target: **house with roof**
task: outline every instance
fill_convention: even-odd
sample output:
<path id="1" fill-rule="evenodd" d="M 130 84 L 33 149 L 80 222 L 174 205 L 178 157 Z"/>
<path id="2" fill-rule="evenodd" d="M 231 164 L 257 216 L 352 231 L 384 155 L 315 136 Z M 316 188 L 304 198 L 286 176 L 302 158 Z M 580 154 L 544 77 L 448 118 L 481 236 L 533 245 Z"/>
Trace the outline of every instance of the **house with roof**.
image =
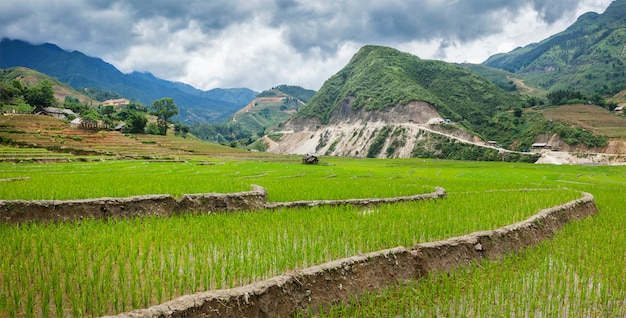
<path id="1" fill-rule="evenodd" d="M 45 115 L 52 116 L 52 117 L 60 119 L 66 119 L 78 117 L 76 116 L 78 115 L 71 110 L 69 109 L 64 109 L 52 107 L 47 107 L 42 109 L 36 114 Z"/>
<path id="2" fill-rule="evenodd" d="M 83 121 L 82 120 L 80 117 L 77 117 L 70 122 L 70 127 L 76 129 L 80 128 L 81 125 Z"/>
<path id="3" fill-rule="evenodd" d="M 119 99 L 113 99 L 107 100 L 103 102 L 102 103 L 103 106 L 121 106 L 128 105 L 130 102 L 131 101 L 125 98 L 121 98 Z"/>
<path id="4" fill-rule="evenodd" d="M 549 144 L 545 143 L 533 143 L 531 146 L 532 149 L 536 150 L 547 149 L 551 149 L 551 146 Z"/>

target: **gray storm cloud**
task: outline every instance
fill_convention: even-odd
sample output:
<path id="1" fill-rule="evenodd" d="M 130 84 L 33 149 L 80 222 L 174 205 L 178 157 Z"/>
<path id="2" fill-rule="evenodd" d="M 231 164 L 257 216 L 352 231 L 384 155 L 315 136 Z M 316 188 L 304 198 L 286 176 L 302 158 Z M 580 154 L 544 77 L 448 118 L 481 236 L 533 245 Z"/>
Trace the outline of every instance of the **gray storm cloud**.
<path id="1" fill-rule="evenodd" d="M 551 24 L 565 16 L 573 14 L 581 4 L 601 2 L 605 7 L 611 0 L 390 0 L 386 1 L 370 0 L 258 0 L 197 0 L 181 1 L 159 0 L 150 1 L 138 0 L 80 0 L 60 1 L 38 0 L 5 0 L 0 3 L 0 36 L 37 43 L 50 42 L 70 50 L 78 50 L 93 56 L 108 57 L 127 70 L 150 70 L 157 74 L 180 79 L 189 79 L 192 60 L 213 59 L 218 63 L 229 64 L 232 72 L 241 72 L 291 54 L 298 57 L 294 65 L 307 61 L 314 68 L 325 63 L 328 68 L 338 66 L 327 61 L 345 55 L 346 44 L 377 44 L 397 47 L 407 43 L 434 41 L 440 44 L 436 56 L 445 58 L 448 49 L 498 33 L 522 12 L 533 11 L 545 24 Z M 213 75 L 221 72 L 218 66 L 205 61 Z M 293 72 L 282 77 L 285 81 L 297 79 Z M 229 75 L 223 71 L 222 83 L 227 85 Z M 276 41 L 275 45 L 270 46 L 259 43 L 265 41 Z M 231 78 L 247 78 L 252 76 L 239 74 Z M 219 82 L 204 79 L 204 83 L 214 84 Z M 265 63 L 264 55 L 271 56 Z M 279 75 L 272 75 L 280 82 Z M 241 50 L 254 53 L 243 54 Z M 238 61 L 232 56 L 241 56 Z M 227 46 L 231 51 L 223 52 Z M 276 68 L 271 71 L 282 72 Z"/>
<path id="2" fill-rule="evenodd" d="M 403 1 L 399 0 L 381 1 L 370 0 L 310 1 L 283 0 L 269 1 L 229 0 L 195 1 L 144 0 L 98 1 L 19 1 L 9 0 L 0 5 L 1 35 L 5 37 L 29 37 L 40 41 L 62 37 L 67 41 L 92 43 L 103 39 L 111 44 L 132 45 L 134 34 L 129 32 L 134 24 L 147 20 L 163 19 L 168 21 L 168 31 L 173 32 L 179 29 L 188 27 L 190 21 L 196 21 L 207 34 L 219 32 L 227 27 L 260 15 L 269 17 L 270 26 L 283 28 L 290 44 L 300 51 L 306 51 L 313 46 L 332 51 L 343 41 L 391 43 L 407 41 L 428 40 L 439 37 L 473 40 L 499 31 L 505 22 L 505 16 L 493 12 L 507 12 L 513 15 L 523 8 L 532 7 L 546 22 L 551 23 L 578 6 L 582 0 L 447 0 L 443 1 L 425 0 Z M 58 34 L 64 30 L 66 34 Z"/>

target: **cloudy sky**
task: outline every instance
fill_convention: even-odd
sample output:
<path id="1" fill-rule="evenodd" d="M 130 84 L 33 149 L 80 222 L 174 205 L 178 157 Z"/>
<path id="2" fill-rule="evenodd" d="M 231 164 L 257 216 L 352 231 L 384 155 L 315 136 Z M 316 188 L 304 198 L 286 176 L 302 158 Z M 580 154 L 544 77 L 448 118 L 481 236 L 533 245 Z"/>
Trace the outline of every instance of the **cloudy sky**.
<path id="1" fill-rule="evenodd" d="M 589 11 L 602 13 L 613 0 L 178 0 L 2 0 L 0 4 L 0 37 L 25 40 L 34 43 L 53 43 L 69 51 L 76 50 L 102 59 L 114 65 L 123 72 L 150 72 L 160 78 L 187 83 L 200 89 L 246 87 L 259 91 L 282 84 L 298 85 L 311 89 L 319 89 L 325 80 L 343 67 L 362 45 L 371 44 L 390 46 L 426 59 L 480 63 L 491 55 L 541 40 L 564 29 L 575 21 L 578 16 Z"/>

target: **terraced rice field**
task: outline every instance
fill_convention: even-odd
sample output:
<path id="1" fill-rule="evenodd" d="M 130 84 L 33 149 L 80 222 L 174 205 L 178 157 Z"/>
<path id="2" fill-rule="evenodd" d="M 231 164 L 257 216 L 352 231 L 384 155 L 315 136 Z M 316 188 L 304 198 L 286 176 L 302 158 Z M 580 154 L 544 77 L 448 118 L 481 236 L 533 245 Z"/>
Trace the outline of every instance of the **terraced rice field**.
<path id="1" fill-rule="evenodd" d="M 443 200 L 393 204 L 364 209 L 349 206 L 201 215 L 170 218 L 142 218 L 112 221 L 86 220 L 78 223 L 48 224 L 0 225 L 0 240 L 5 243 L 0 268 L 0 316 L 99 316 L 150 306 L 183 294 L 212 289 L 240 286 L 286 272 L 336 259 L 402 245 L 406 246 L 503 226 L 524 219 L 540 210 L 578 198 L 582 189 L 596 195 L 600 211 L 597 217 L 570 225 L 552 241 L 496 263 L 477 263 L 449 275 L 437 275 L 356 299 L 352 305 L 334 308 L 326 312 L 329 316 L 433 316 L 491 315 L 535 313 L 551 316 L 603 313 L 620 314 L 626 289 L 623 281 L 611 277 L 625 277 L 626 241 L 615 231 L 623 224 L 624 188 L 626 169 L 619 167 L 544 166 L 520 164 L 452 162 L 410 159 L 390 160 L 325 159 L 320 167 L 300 165 L 299 158 L 283 158 L 279 161 L 220 159 L 180 162 L 118 161 L 35 164 L 0 163 L 0 179 L 25 178 L 0 184 L 0 199 L 65 199 L 99 197 L 123 197 L 141 194 L 171 194 L 248 191 L 253 183 L 268 189 L 269 201 L 386 197 L 431 192 L 437 186 L 445 187 L 449 195 Z"/>

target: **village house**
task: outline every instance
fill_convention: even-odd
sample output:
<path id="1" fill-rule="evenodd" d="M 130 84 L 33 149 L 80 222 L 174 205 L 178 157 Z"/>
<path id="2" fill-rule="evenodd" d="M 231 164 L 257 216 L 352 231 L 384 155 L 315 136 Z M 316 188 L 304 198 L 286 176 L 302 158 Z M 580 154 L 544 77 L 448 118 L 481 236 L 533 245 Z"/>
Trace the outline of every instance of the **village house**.
<path id="1" fill-rule="evenodd" d="M 531 145 L 531 147 L 533 150 L 550 149 L 551 149 L 551 146 L 546 143 L 535 143 Z"/>
<path id="2" fill-rule="evenodd" d="M 46 115 L 51 116 L 55 118 L 62 119 L 70 119 L 67 117 L 71 117 L 73 118 L 77 116 L 72 110 L 68 109 L 64 109 L 52 107 L 48 107 L 44 108 L 39 112 L 36 114 L 42 115 Z"/>
<path id="3" fill-rule="evenodd" d="M 82 119 L 78 117 L 74 119 L 70 122 L 70 127 L 76 129 L 80 128 L 80 126 L 82 123 Z"/>
<path id="4" fill-rule="evenodd" d="M 102 103 L 103 106 L 121 106 L 128 105 L 130 102 L 130 100 L 123 98 L 119 99 L 113 99 L 107 100 L 103 102 Z"/>
<path id="5" fill-rule="evenodd" d="M 81 118 L 78 117 L 76 118 L 70 122 L 70 127 L 75 129 L 94 130 L 98 130 L 107 129 L 107 127 L 102 120 L 98 120 L 97 122 L 90 121 L 86 121 Z"/>

